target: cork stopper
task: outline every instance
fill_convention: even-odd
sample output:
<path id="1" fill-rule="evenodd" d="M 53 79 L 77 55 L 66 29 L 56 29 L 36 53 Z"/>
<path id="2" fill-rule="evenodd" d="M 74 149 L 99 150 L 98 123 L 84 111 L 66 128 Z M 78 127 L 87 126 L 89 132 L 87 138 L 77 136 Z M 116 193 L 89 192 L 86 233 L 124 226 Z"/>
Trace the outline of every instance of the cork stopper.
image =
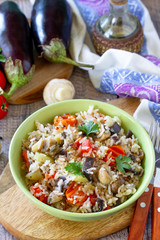
<path id="1" fill-rule="evenodd" d="M 110 0 L 110 3 L 113 5 L 123 5 L 127 3 L 129 1 L 127 0 Z"/>

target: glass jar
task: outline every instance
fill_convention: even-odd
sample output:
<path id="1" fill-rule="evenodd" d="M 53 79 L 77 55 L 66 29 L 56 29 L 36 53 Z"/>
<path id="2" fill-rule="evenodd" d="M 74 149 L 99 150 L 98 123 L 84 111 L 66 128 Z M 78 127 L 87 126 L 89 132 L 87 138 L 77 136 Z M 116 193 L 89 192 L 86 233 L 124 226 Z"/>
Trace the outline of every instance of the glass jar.
<path id="1" fill-rule="evenodd" d="M 128 8 L 128 0 L 110 0 L 110 2 L 109 13 L 99 18 L 96 22 L 93 29 L 93 43 L 98 54 L 101 55 L 107 50 L 110 48 L 114 48 L 121 49 L 133 52 L 140 52 L 143 42 L 143 32 L 142 27 L 138 19 L 133 15 L 131 13 Z"/>

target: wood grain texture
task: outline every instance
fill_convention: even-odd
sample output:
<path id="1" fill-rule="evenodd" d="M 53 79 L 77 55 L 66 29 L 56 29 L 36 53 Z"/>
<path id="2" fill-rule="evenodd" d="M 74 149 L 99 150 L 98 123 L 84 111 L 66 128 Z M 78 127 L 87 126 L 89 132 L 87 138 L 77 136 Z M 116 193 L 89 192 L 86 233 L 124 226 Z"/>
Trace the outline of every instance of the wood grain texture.
<path id="1" fill-rule="evenodd" d="M 1 185 L 0 190 L 0 194 L 1 194 L 6 191 L 14 185 L 15 185 L 15 182 L 12 176 L 10 171 L 9 164 L 7 164 L 2 173 L 0 176 L 0 187 Z"/>
<path id="2" fill-rule="evenodd" d="M 153 208 L 152 213 L 153 211 L 152 220 L 152 240 L 159 240 L 160 238 L 160 188 L 156 187 L 154 187 L 153 200 Z"/>
<path id="3" fill-rule="evenodd" d="M 79 240 L 81 239 L 86 240 L 99 238 L 120 230 L 128 226 L 130 223 L 134 209 L 134 204 L 122 211 L 105 219 L 91 222 L 73 222 L 60 219 L 54 217 L 46 213 L 39 209 L 24 196 L 18 187 L 19 186 L 15 185 L 0 196 L 0 221 L 7 230 L 19 239 L 42 240 L 48 240 L 46 239 L 55 240 Z"/>
<path id="4" fill-rule="evenodd" d="M 153 188 L 153 184 L 149 184 L 148 188 L 147 186 L 147 191 L 144 192 L 139 198 L 136 203 L 135 209 L 132 220 L 129 233 L 128 240 L 133 240 L 137 239 L 139 240 L 143 240 L 144 233 L 146 225 L 148 214 L 152 198 Z"/>
<path id="5" fill-rule="evenodd" d="M 0 198 L 0 221 L 3 226 L 12 234 L 19 239 L 40 240 L 68 240 L 66 239 L 74 240 L 78 240 L 82 239 L 84 240 L 100 238 L 110 234 L 118 231 L 126 227 L 130 224 L 132 217 L 135 203 L 123 210 L 114 215 L 110 216 L 107 218 L 98 221 L 88 222 L 73 222 L 59 219 L 48 214 L 39 209 L 31 202 L 27 198 L 21 191 L 15 183 L 11 175 L 8 164 L 0 178 L 1 193 Z M 124 110 L 125 110 L 132 115 L 139 103 L 139 99 L 135 98 L 131 98 L 129 99 L 118 99 L 110 101 L 109 103 L 119 107 Z M 132 108 L 130 107 L 132 104 Z"/>
<path id="6" fill-rule="evenodd" d="M 73 66 L 68 64 L 62 63 L 57 64 L 55 63 L 50 63 L 42 59 L 37 59 L 36 63 L 35 61 L 36 67 L 35 72 L 31 81 L 24 86 L 17 89 L 13 96 L 8 99 L 9 104 L 22 104 L 31 103 L 39 100 L 43 98 L 43 90 L 46 84 L 51 80 L 55 78 L 60 78 L 69 79 L 71 75 L 73 70 Z"/>

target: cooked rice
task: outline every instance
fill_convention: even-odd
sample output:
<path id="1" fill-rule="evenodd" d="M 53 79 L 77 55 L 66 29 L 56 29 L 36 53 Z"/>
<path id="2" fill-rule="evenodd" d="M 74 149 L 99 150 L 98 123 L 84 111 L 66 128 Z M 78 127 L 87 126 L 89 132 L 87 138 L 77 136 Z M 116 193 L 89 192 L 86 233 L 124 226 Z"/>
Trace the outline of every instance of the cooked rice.
<path id="1" fill-rule="evenodd" d="M 77 122 L 74 126 L 63 127 L 62 123 L 60 123 L 57 128 L 53 123 L 42 124 L 37 121 L 35 123 L 36 130 L 28 134 L 28 138 L 23 141 L 22 150 L 26 151 L 30 166 L 26 170 L 26 180 L 31 193 L 40 200 L 53 207 L 68 211 L 86 213 L 106 210 L 114 207 L 124 202 L 136 192 L 139 185 L 140 179 L 143 174 L 142 159 L 141 154 L 143 152 L 138 142 L 138 139 L 133 135 L 130 137 L 126 137 L 126 134 L 121 126 L 121 120 L 116 116 L 112 117 L 99 113 L 99 109 L 94 109 L 94 106 L 90 106 L 88 111 L 79 112 L 75 114 Z M 130 168 L 124 171 L 124 173 L 120 172 L 116 166 L 112 166 L 113 157 L 111 151 L 108 155 L 107 151 L 113 146 L 121 146 L 125 152 L 125 156 L 131 157 Z M 80 162 L 84 166 L 86 159 L 89 158 L 94 158 L 94 164 L 85 171 L 85 176 L 76 175 L 66 170 L 65 167 L 70 163 Z M 93 133 L 88 136 L 84 136 L 84 132 L 78 129 L 78 127 L 88 123 L 90 121 L 98 124 L 99 130 L 95 133 Z M 67 197 L 66 192 L 68 188 L 73 182 L 75 187 L 79 185 L 78 192 L 84 193 L 83 194 Z M 87 140 L 89 140 L 93 147 L 89 151 L 87 146 L 83 148 L 85 150 L 82 154 L 82 143 Z M 111 132 L 111 129 L 116 122 L 121 128 L 119 132 Z M 101 176 L 100 169 L 104 167 L 105 174 L 109 174 L 109 182 L 105 183 L 106 179 L 105 175 Z M 79 139 L 79 147 L 74 143 Z M 86 174 L 93 178 L 91 181 Z M 104 160 L 106 155 L 108 156 L 106 161 Z M 82 167 L 82 173 L 84 173 Z M 47 173 L 49 177 L 47 178 Z"/>

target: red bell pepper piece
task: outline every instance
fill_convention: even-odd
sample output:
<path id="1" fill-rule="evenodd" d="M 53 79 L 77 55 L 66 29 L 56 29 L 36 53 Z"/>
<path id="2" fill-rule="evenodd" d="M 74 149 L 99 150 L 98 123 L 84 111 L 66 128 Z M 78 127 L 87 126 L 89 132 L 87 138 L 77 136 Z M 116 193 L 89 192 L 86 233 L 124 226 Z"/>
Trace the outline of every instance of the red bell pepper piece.
<path id="1" fill-rule="evenodd" d="M 81 184 L 77 184 L 74 182 L 73 182 L 69 185 L 68 189 L 67 189 L 65 194 L 66 194 L 67 201 L 71 203 L 76 205 L 80 205 L 87 200 L 87 194 L 85 194 L 81 189 L 82 184 L 81 186 Z"/>
<path id="2" fill-rule="evenodd" d="M 23 150 L 22 151 L 22 156 L 24 161 L 27 168 L 28 170 L 30 166 L 30 163 L 27 155 L 27 151 Z"/>
<path id="3" fill-rule="evenodd" d="M 109 164 L 109 166 L 113 167 L 116 166 L 116 162 L 115 158 L 119 155 L 123 155 L 121 156 L 125 155 L 125 152 L 123 148 L 119 146 L 113 146 L 109 147 L 107 152 L 103 160 L 106 162 L 110 159 L 108 158 L 112 158 L 112 160 Z"/>
<path id="4" fill-rule="evenodd" d="M 77 120 L 75 115 L 67 114 L 63 114 L 65 115 L 61 115 L 54 118 L 54 124 L 57 128 L 59 127 L 63 128 L 67 128 L 69 126 L 67 125 L 74 126 L 77 124 Z"/>
<path id="5" fill-rule="evenodd" d="M 43 193 L 43 189 L 42 189 L 39 187 L 32 186 L 30 189 L 31 194 L 35 197 L 42 202 L 47 204 L 48 196 L 47 196 Z"/>
<path id="6" fill-rule="evenodd" d="M 55 170 L 53 174 L 45 173 L 45 179 L 52 179 L 50 178 L 54 179 L 55 175 L 57 172 L 58 171 L 56 171 Z"/>

